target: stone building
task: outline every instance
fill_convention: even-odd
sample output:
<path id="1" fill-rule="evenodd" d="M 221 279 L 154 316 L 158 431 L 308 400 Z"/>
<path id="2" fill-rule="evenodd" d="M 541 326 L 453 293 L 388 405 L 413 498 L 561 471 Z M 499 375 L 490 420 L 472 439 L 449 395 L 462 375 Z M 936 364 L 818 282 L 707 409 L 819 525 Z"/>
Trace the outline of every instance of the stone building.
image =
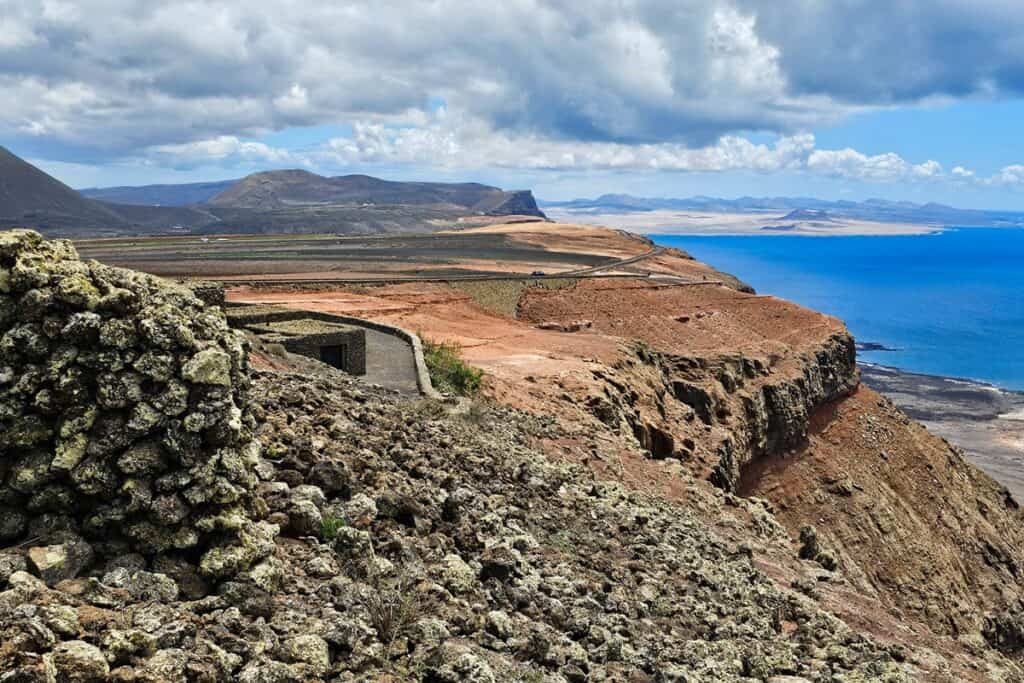
<path id="1" fill-rule="evenodd" d="M 270 306 L 253 305 L 229 307 L 226 312 L 229 323 L 232 327 L 246 330 L 259 336 L 263 342 L 281 344 L 287 351 L 316 359 L 354 375 L 364 375 L 366 371 L 366 335 L 364 329 L 338 322 L 329 315 Z"/>

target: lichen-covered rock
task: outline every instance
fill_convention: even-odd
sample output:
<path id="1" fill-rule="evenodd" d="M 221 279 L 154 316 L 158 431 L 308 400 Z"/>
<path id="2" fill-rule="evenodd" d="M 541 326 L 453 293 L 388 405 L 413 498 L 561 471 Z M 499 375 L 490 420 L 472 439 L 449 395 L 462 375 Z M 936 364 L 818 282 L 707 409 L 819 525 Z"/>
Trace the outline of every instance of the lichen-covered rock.
<path id="1" fill-rule="evenodd" d="M 32 569 L 47 585 L 52 586 L 63 580 L 75 577 L 92 562 L 94 555 L 92 547 L 82 539 L 70 539 L 63 543 L 41 547 L 33 547 L 28 550 L 28 560 Z"/>
<path id="2" fill-rule="evenodd" d="M 44 240 L 31 230 L 0 231 L 0 435 L 0 510 L 7 511 L 0 526 L 0 538 L 6 543 L 41 535 L 30 557 L 32 568 L 50 583 L 60 574 L 72 576 L 87 568 L 62 550 L 74 550 L 46 535 L 59 530 L 80 535 L 103 559 L 130 550 L 152 559 L 173 552 L 204 559 L 199 566 L 213 577 L 224 578 L 248 569 L 272 551 L 272 535 L 251 525 L 260 517 L 261 505 L 257 502 L 255 465 L 259 457 L 246 400 L 248 388 L 247 351 L 243 337 L 229 329 L 219 308 L 206 306 L 190 290 L 144 274 L 79 260 L 70 242 Z"/>
<path id="3" fill-rule="evenodd" d="M 58 680 L 70 683 L 88 683 L 104 681 L 109 673 L 109 666 L 101 651 L 95 646 L 80 640 L 61 642 L 54 649 L 51 655 L 54 669 Z"/>
<path id="4" fill-rule="evenodd" d="M 322 676 L 327 672 L 330 666 L 329 647 L 327 642 L 319 636 L 311 634 L 305 634 L 288 639 L 282 645 L 282 653 L 285 659 L 291 662 L 306 664 L 313 675 Z"/>

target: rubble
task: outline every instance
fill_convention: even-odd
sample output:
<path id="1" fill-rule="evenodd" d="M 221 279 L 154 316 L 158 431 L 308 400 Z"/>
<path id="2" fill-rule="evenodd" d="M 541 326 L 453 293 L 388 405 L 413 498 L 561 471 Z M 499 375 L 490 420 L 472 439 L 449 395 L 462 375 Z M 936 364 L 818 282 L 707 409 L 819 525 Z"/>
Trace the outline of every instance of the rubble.
<path id="1" fill-rule="evenodd" d="M 259 486 L 282 523 L 280 536 L 257 539 L 271 546 L 276 584 L 250 569 L 244 580 L 226 579 L 206 597 L 177 596 L 158 573 L 173 574 L 167 563 L 145 567 L 125 556 L 122 563 L 68 592 L 14 576 L 0 582 L 0 643 L 19 643 L 17 650 L 0 646 L 0 670 L 26 672 L 37 666 L 30 653 L 45 655 L 63 642 L 79 639 L 96 646 L 110 666 L 111 681 L 237 680 L 242 681 L 376 680 L 425 681 L 753 681 L 794 674 L 811 681 L 911 679 L 886 648 L 854 632 L 798 594 L 784 592 L 683 508 L 599 479 L 585 467 L 554 464 L 530 444 L 552 434 L 551 422 L 493 406 L 478 420 L 448 412 L 441 403 L 409 401 L 383 390 L 369 389 L 341 373 L 325 378 L 267 372 L 253 375 L 252 411 L 258 422 L 257 437 L 274 458 L 270 480 Z M 14 605 L 27 603 L 65 608 L 76 613 L 80 627 L 65 636 Z M 346 485 L 328 492 L 316 486 L 328 462 L 344 467 Z M 338 524 L 332 539 L 307 526 L 310 508 Z"/>

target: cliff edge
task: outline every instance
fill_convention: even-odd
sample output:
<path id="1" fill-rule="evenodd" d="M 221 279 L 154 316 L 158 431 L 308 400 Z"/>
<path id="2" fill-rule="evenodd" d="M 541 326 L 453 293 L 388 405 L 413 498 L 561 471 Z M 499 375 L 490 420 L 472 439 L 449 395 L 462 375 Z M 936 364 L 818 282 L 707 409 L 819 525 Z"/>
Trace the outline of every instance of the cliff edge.
<path id="1" fill-rule="evenodd" d="M 751 555 L 753 565 L 781 591 L 800 593 L 852 629 L 902 653 L 901 671 L 915 680 L 1017 680 L 1021 675 L 1022 520 L 1018 504 L 1006 489 L 969 463 L 961 450 L 927 432 L 882 397 L 859 384 L 854 341 L 840 321 L 773 297 L 756 295 L 678 252 L 665 252 L 636 266 L 658 276 L 567 278 L 555 282 L 466 284 L 408 283 L 370 288 L 239 291 L 236 297 L 371 317 L 461 345 L 466 361 L 486 371 L 485 392 L 495 403 L 552 419 L 557 429 L 536 442 L 553 461 L 586 466 L 597 478 L 664 501 Z M 543 231 L 532 226 L 490 226 L 487 231 L 524 235 L 532 242 L 545 240 Z M 575 234 L 564 225 L 548 237 L 563 250 Z"/>

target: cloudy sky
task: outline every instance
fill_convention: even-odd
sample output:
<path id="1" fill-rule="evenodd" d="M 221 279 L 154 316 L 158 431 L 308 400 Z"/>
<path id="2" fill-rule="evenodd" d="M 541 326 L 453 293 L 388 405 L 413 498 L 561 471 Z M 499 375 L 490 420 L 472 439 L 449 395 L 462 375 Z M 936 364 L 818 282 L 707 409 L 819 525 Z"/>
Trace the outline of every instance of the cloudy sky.
<path id="1" fill-rule="evenodd" d="M 874 196 L 1024 210 L 1024 15 L 1019 0 L 587 0 L 433 0 L 429 1 L 275 0 L 184 2 L 161 0 L 0 0 L 0 143 L 76 187 L 235 178 L 257 169 L 303 167 L 327 174 L 362 172 L 398 178 L 481 180 L 509 187 L 532 187 L 542 198 L 557 199 L 620 191 L 651 196 L 782 194 L 858 199 Z"/>

